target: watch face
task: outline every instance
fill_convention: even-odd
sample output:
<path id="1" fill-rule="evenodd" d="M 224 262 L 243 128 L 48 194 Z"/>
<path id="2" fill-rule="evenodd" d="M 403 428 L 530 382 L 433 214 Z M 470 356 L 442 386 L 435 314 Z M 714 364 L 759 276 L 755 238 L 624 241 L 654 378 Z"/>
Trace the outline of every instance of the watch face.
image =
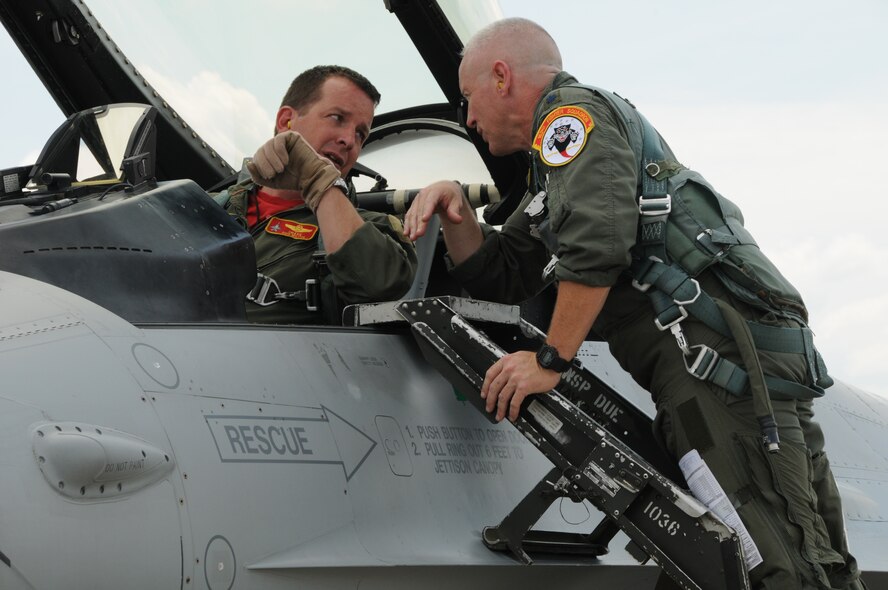
<path id="1" fill-rule="evenodd" d="M 537 359 L 540 366 L 547 369 L 551 368 L 551 366 L 556 360 L 558 358 L 556 349 L 549 345 L 543 345 L 539 350 L 537 354 Z"/>
<path id="2" fill-rule="evenodd" d="M 540 357 L 541 365 L 547 367 L 551 365 L 555 358 L 555 355 L 552 349 L 547 347 L 543 349 L 542 348 Z"/>
<path id="3" fill-rule="evenodd" d="M 567 361 L 561 358 L 557 349 L 549 344 L 545 344 L 541 346 L 536 355 L 538 364 L 543 368 L 559 372 L 565 371 L 570 365 L 569 361 Z"/>

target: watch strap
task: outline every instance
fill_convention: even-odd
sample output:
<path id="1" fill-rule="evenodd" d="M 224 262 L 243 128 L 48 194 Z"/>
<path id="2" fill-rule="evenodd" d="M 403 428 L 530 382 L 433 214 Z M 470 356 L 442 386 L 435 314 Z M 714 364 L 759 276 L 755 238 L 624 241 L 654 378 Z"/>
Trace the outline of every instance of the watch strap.
<path id="1" fill-rule="evenodd" d="M 536 357 L 538 363 L 541 367 L 561 373 L 569 369 L 571 365 L 571 361 L 561 358 L 556 348 L 548 344 L 543 344 L 538 351 Z"/>

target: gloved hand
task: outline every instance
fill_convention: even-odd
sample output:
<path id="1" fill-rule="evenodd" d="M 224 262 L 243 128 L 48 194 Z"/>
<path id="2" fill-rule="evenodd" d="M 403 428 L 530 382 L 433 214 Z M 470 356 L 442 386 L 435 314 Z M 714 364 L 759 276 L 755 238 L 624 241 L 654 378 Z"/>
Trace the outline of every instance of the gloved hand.
<path id="1" fill-rule="evenodd" d="M 300 134 L 292 131 L 285 131 L 278 134 L 259 148 L 247 166 L 255 183 L 270 188 L 301 191 L 306 205 L 314 212 L 327 191 L 340 176 L 339 172 L 329 160 L 319 155 Z"/>

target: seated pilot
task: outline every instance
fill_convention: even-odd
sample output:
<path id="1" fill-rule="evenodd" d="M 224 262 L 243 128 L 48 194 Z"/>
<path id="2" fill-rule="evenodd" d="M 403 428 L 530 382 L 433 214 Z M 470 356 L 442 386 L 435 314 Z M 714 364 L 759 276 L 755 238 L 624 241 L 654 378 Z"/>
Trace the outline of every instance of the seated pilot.
<path id="1" fill-rule="evenodd" d="M 399 299 L 410 287 L 416 270 L 416 255 L 412 243 L 404 236 L 400 220 L 389 215 L 356 209 L 353 203 L 354 187 L 344 179 L 353 167 L 367 137 L 380 94 L 366 78 L 351 69 L 339 66 L 316 66 L 295 77 L 276 115 L 276 135 L 261 147 L 245 166 L 252 175 L 215 198 L 253 234 L 259 278 L 246 303 L 248 319 L 253 322 L 311 324 L 340 323 L 342 307 L 348 304 Z"/>

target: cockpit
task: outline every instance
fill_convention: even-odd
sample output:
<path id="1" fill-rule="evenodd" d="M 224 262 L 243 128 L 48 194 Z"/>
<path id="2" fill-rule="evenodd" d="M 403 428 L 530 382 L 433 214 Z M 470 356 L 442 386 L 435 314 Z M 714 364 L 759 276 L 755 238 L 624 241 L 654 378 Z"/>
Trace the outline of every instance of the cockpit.
<path id="1" fill-rule="evenodd" d="M 38 74 L 69 117 L 50 135 L 35 161 L 2 170 L 4 192 L 0 196 L 0 241 L 4 252 L 2 269 L 39 279 L 76 293 L 136 323 L 244 321 L 243 297 L 256 283 L 252 240 L 207 195 L 235 183 L 241 160 L 267 139 L 280 92 L 299 71 L 316 63 L 318 51 L 293 51 L 292 22 L 268 18 L 271 11 L 237 3 L 208 19 L 192 13 L 195 6 L 121 8 L 111 2 L 91 2 L 89 7 L 74 4 L 58 10 L 29 7 L 10 19 L 10 32 L 17 41 L 34 34 L 53 34 L 53 44 L 32 50 L 28 57 L 47 64 Z M 352 177 L 361 205 L 399 214 L 407 203 L 392 203 L 393 190 L 417 189 L 437 179 L 457 177 L 488 184 L 490 197 L 497 198 L 489 166 L 460 122 L 459 95 L 454 79 L 443 84 L 431 74 L 454 73 L 452 65 L 464 38 L 500 14 L 496 2 L 479 3 L 468 9 L 451 1 L 430 8 L 438 14 L 438 24 L 413 3 L 387 2 L 384 7 L 360 2 L 349 9 L 364 13 L 341 20 L 330 5 L 301 6 L 314 23 L 335 18 L 337 35 L 366 37 L 372 21 L 372 52 L 357 54 L 349 47 L 324 45 L 323 60 L 355 67 L 378 85 L 383 96 L 373 127 Z M 235 30 L 261 30 L 269 59 L 256 61 L 229 39 Z M 433 236 L 420 246 L 425 267 L 410 295 L 425 294 L 437 245 Z M 314 48 L 329 38 L 329 31 L 305 31 L 297 45 Z M 442 38 L 421 40 L 422 29 L 408 37 L 402 23 L 414 19 Z"/>

